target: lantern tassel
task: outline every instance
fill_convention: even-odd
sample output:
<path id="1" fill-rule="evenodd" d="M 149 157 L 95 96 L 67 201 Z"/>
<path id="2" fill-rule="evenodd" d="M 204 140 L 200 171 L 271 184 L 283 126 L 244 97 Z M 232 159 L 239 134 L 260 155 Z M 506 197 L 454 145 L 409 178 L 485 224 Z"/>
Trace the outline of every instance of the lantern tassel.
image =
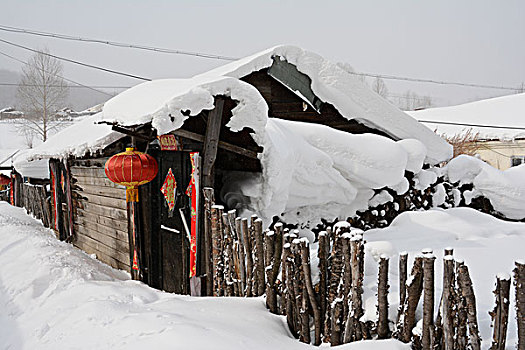
<path id="1" fill-rule="evenodd" d="M 126 190 L 126 201 L 129 202 L 138 202 L 138 189 L 135 187 L 127 187 Z"/>

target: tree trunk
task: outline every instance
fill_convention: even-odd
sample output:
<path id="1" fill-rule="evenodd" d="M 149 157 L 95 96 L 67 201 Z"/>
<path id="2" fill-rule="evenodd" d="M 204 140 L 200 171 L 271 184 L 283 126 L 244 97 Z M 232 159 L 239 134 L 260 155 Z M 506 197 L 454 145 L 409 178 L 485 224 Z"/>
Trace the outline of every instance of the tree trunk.
<path id="1" fill-rule="evenodd" d="M 461 291 L 462 295 L 465 299 L 467 308 L 467 316 L 470 339 L 472 350 L 480 350 L 480 339 L 477 320 L 476 303 L 474 292 L 471 279 L 469 275 L 468 269 L 466 265 L 461 265 L 458 270 L 458 282 L 461 287 Z"/>
<path id="2" fill-rule="evenodd" d="M 378 288 L 378 317 L 377 334 L 379 339 L 387 339 L 390 335 L 388 316 L 389 305 L 388 302 L 388 291 L 389 287 L 388 282 L 388 270 L 389 258 L 384 255 L 380 257 L 379 267 Z"/>
<path id="3" fill-rule="evenodd" d="M 494 291 L 496 302 L 494 310 L 489 313 L 492 319 L 493 333 L 493 341 L 490 350 L 505 350 L 509 310 L 510 284 L 510 276 L 506 276 L 497 276 L 496 288 Z"/>

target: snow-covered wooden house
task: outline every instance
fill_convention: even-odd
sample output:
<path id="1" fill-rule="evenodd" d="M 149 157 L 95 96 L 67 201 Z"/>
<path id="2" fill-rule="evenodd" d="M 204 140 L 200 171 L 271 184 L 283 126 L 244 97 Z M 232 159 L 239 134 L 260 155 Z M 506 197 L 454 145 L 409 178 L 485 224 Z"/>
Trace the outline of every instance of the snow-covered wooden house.
<path id="1" fill-rule="evenodd" d="M 375 195 L 386 186 L 403 192 L 409 186 L 404 172 L 421 173 L 424 164 L 437 164 L 451 157 L 451 147 L 430 130 L 370 90 L 347 68 L 329 62 L 315 54 L 296 47 L 278 46 L 188 79 L 165 79 L 140 84 L 109 100 L 100 113 L 85 118 L 33 150 L 25 159 L 50 159 L 55 227 L 61 238 L 71 240 L 75 245 L 114 267 L 128 269 L 132 267 L 134 249 L 138 249 L 141 262 L 138 277 L 153 287 L 180 293 L 189 293 L 189 242 L 186 238 L 192 210 L 197 212 L 196 227 L 191 229 L 197 240 L 197 276 L 204 273 L 201 257 L 205 247 L 201 236 L 202 192 L 197 190 L 198 207 L 192 207 L 187 191 L 191 178 L 199 172 L 198 187 L 214 187 L 216 202 L 247 214 L 255 212 L 268 223 L 275 215 L 290 223 L 314 223 L 322 217 L 335 216 L 346 217 L 380 199 Z M 140 238 L 138 248 L 133 246 L 129 212 L 125 197 L 125 189 L 109 181 L 104 174 L 104 162 L 112 155 L 121 151 L 132 142 L 138 150 L 154 156 L 158 164 L 158 173 L 153 181 L 140 187 L 137 233 Z M 161 190 L 166 179 L 174 176 L 169 199 Z M 191 162 L 190 156 L 199 154 L 200 162 Z"/>

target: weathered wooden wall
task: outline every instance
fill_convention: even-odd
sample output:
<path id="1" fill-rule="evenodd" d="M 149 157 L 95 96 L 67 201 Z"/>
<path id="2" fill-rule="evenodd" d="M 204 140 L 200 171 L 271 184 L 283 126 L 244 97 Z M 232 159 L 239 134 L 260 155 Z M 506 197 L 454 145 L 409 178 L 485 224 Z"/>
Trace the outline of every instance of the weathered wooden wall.
<path id="1" fill-rule="evenodd" d="M 128 234 L 128 225 L 125 188 L 112 183 L 106 176 L 104 172 L 104 165 L 107 158 L 99 158 L 86 160 L 75 160 L 71 162 L 72 192 L 74 209 L 73 214 L 75 237 L 73 241 L 74 245 L 90 254 L 95 254 L 99 260 L 113 267 L 129 271 L 130 267 L 130 253 Z"/>

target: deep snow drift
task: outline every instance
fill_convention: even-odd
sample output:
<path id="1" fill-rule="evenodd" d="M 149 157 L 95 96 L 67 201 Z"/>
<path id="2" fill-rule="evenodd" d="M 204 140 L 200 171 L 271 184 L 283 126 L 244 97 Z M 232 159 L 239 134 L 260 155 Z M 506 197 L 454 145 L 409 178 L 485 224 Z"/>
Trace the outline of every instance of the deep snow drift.
<path id="1" fill-rule="evenodd" d="M 314 349 L 290 337 L 284 318 L 270 314 L 265 308 L 263 298 L 195 298 L 170 294 L 152 289 L 139 282 L 131 281 L 126 273 L 112 269 L 65 243 L 57 241 L 51 231 L 42 227 L 39 222 L 25 215 L 23 210 L 0 201 L 0 307 L 4 312 L 0 313 L 0 347 L 16 349 L 107 349 L 189 349 Z M 478 303 L 478 317 L 485 349 L 490 345 L 491 328 L 488 313 L 494 302 L 492 291 L 496 274 L 500 272 L 510 273 L 515 259 L 524 259 L 525 224 L 505 222 L 467 208 L 402 213 L 389 228 L 366 231 L 365 294 L 366 319 L 375 319 L 375 287 L 377 283 L 377 261 L 382 254 L 390 255 L 390 319 L 394 319 L 398 305 L 397 268 L 397 256 L 400 251 L 408 251 L 410 263 L 415 253 L 430 246 L 436 254 L 436 305 L 439 301 L 441 282 L 441 251 L 448 246 L 455 247 L 455 257 L 464 259 L 470 270 Z M 361 342 L 344 345 L 340 349 L 410 349 L 409 345 L 390 340 Z M 516 337 L 515 314 L 511 311 L 507 346 L 513 347 Z"/>

